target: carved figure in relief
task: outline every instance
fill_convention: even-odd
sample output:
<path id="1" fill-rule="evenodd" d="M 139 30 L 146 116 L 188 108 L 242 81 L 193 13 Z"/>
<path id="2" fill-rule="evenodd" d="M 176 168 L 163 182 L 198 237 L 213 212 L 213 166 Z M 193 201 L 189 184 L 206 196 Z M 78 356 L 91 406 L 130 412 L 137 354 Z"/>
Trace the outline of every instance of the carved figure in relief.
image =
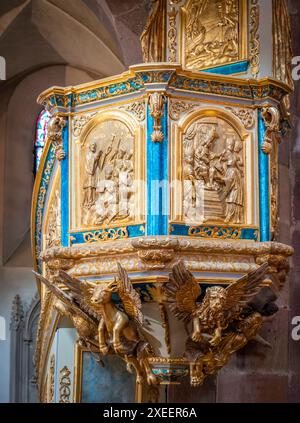
<path id="1" fill-rule="evenodd" d="M 116 216 L 116 203 L 116 185 L 113 179 L 113 167 L 110 163 L 104 168 L 105 179 L 100 181 L 97 188 L 98 198 L 95 207 L 95 212 L 96 216 L 95 223 L 98 224 L 102 224 L 105 222 L 110 223 Z"/>
<path id="2" fill-rule="evenodd" d="M 169 282 L 164 285 L 164 293 L 171 310 L 178 319 L 187 323 L 192 320 L 192 333 L 187 337 L 185 356 L 191 363 L 190 373 L 192 386 L 197 386 L 202 384 L 206 375 L 214 373 L 224 366 L 234 352 L 246 345 L 249 340 L 254 338 L 265 345 L 269 345 L 258 334 L 263 322 L 264 316 L 269 316 L 275 313 L 279 308 L 273 303 L 277 298 L 271 288 L 265 286 L 268 264 L 266 263 L 239 279 L 230 283 L 226 288 L 219 285 L 207 288 L 203 298 L 200 285 L 196 281 L 192 273 L 187 270 L 184 264 L 181 262 L 174 266 L 169 276 Z"/>
<path id="3" fill-rule="evenodd" d="M 91 140 L 90 146 L 86 154 L 85 173 L 85 178 L 83 184 L 83 209 L 82 220 L 84 225 L 99 225 L 108 224 L 113 221 L 120 221 L 131 218 L 134 213 L 134 178 L 133 155 L 133 137 L 123 122 L 115 121 L 108 121 L 100 124 L 88 135 Z"/>
<path id="4" fill-rule="evenodd" d="M 219 64 L 229 62 L 238 59 L 239 55 L 238 34 L 239 36 L 239 19 L 238 0 L 223 0 L 219 1 L 215 0 L 192 0 L 187 7 L 185 29 L 185 58 L 187 67 L 197 68 Z"/>
<path id="5" fill-rule="evenodd" d="M 224 155 L 226 166 L 226 172 L 224 178 L 225 185 L 224 192 L 225 199 L 226 203 L 226 207 L 225 216 L 226 214 L 225 222 L 233 221 L 236 223 L 242 223 L 243 199 L 243 184 L 242 180 L 243 174 L 243 164 L 241 159 L 239 153 L 242 148 L 241 143 L 237 142 L 232 138 L 227 140 L 227 151 Z"/>
<path id="6" fill-rule="evenodd" d="M 195 164 L 195 174 L 198 179 L 203 179 L 204 183 L 208 184 L 209 177 L 210 171 L 211 149 L 211 145 L 218 136 L 214 125 L 210 126 L 203 125 L 199 125 L 196 137 L 195 158 L 194 162 Z"/>
<path id="7" fill-rule="evenodd" d="M 61 203 L 59 190 L 56 190 L 54 200 L 50 207 L 49 223 L 48 225 L 46 237 L 47 248 L 55 246 L 59 246 L 61 241 Z"/>
<path id="8" fill-rule="evenodd" d="M 97 146 L 95 142 L 94 142 L 89 145 L 88 151 L 86 155 L 85 162 L 85 179 L 83 187 L 84 192 L 83 201 L 83 206 L 88 209 L 95 204 L 96 196 L 97 167 L 98 168 L 100 158 L 103 153 L 100 149 L 97 153 Z"/>
<path id="9" fill-rule="evenodd" d="M 191 221 L 200 222 L 201 218 L 206 221 L 221 221 L 239 223 L 243 223 L 244 201 L 244 192 L 243 188 L 244 182 L 242 144 L 237 135 L 224 121 L 219 120 L 214 122 L 206 122 L 198 121 L 191 125 L 184 136 L 184 161 L 183 166 L 184 172 L 184 191 L 183 208 L 185 217 Z"/>

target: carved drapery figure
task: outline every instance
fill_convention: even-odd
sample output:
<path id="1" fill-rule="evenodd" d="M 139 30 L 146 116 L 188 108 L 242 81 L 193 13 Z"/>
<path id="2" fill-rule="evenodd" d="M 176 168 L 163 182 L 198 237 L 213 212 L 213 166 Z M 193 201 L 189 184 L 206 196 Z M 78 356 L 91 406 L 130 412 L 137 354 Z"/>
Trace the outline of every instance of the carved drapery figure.
<path id="1" fill-rule="evenodd" d="M 189 220 L 197 222 L 202 220 L 221 221 L 237 223 L 243 223 L 244 196 L 243 146 L 237 133 L 226 123 L 218 119 L 213 122 L 205 121 L 200 119 L 192 124 L 187 130 L 184 136 L 184 198 L 183 203 L 184 217 Z"/>
<path id="2" fill-rule="evenodd" d="M 163 62 L 165 59 L 165 32 L 167 12 L 167 0 L 152 0 L 153 5 L 152 10 L 145 27 L 141 36 L 141 44 L 142 48 L 143 60 L 145 63 L 150 62 Z"/>
<path id="3" fill-rule="evenodd" d="M 291 28 L 290 19 L 286 0 L 273 0 L 273 32 L 274 38 L 273 61 L 273 71 L 274 77 L 287 84 L 292 88 L 294 87 L 291 71 L 291 62 L 293 55 L 292 47 Z"/>
<path id="4" fill-rule="evenodd" d="M 224 0 L 220 1 L 214 0 L 210 1 L 204 0 L 191 0 L 187 5 L 185 21 L 185 63 L 188 68 L 196 69 L 235 61 L 239 59 L 239 0 Z"/>
<path id="5" fill-rule="evenodd" d="M 83 206 L 88 209 L 95 204 L 96 193 L 96 189 L 97 169 L 101 155 L 102 155 L 102 151 L 97 152 L 97 148 L 96 143 L 92 142 L 90 145 L 87 152 L 85 160 L 85 173 L 86 171 L 85 181 L 83 187 L 84 191 Z"/>
<path id="6" fill-rule="evenodd" d="M 119 121 L 112 120 L 103 122 L 95 127 L 88 136 L 84 166 L 82 170 L 82 188 L 83 193 L 82 210 L 82 221 L 84 225 L 97 225 L 108 224 L 113 221 L 120 221 L 132 218 L 134 211 L 134 177 L 133 154 L 133 137 L 126 125 Z"/>
<path id="7" fill-rule="evenodd" d="M 223 194 L 225 198 L 226 205 L 225 216 L 225 222 L 229 222 L 233 221 L 236 223 L 242 223 L 243 201 L 243 168 L 242 170 L 243 164 L 239 154 L 242 148 L 241 142 L 237 142 L 234 138 L 227 139 L 227 151 L 223 152 L 222 160 L 226 160 L 226 172 L 224 178 L 225 185 Z"/>

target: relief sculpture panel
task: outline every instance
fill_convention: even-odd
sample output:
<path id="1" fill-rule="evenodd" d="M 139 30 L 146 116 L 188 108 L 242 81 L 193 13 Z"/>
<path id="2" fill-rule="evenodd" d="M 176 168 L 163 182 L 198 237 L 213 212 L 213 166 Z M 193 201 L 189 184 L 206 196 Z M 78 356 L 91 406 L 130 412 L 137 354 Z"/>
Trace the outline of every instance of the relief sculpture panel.
<path id="1" fill-rule="evenodd" d="M 134 173 L 134 135 L 130 130 L 126 124 L 118 120 L 110 119 L 97 124 L 87 135 L 81 148 L 80 178 L 81 194 L 81 226 L 95 226 L 108 225 L 112 222 L 130 221 L 133 216 L 134 206 L 134 193 L 133 189 Z"/>
<path id="2" fill-rule="evenodd" d="M 244 58 L 244 41 L 245 35 L 243 32 L 242 17 L 242 2 L 238 0 L 190 0 L 185 7 L 184 20 L 184 34 L 185 66 L 190 69 L 197 69 L 225 64 L 237 61 Z"/>
<path id="3" fill-rule="evenodd" d="M 183 209 L 184 219 L 189 223 L 216 222 L 234 223 L 239 224 L 244 222 L 244 145 L 237 131 L 228 123 L 220 118 L 210 118 L 206 117 L 197 120 L 190 124 L 183 135 L 183 194 Z"/>

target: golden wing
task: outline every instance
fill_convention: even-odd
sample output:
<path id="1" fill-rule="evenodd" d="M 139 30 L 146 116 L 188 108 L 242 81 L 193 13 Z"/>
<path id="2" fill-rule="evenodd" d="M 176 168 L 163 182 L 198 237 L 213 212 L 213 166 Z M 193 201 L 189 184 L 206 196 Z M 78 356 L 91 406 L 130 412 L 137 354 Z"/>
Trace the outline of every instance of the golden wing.
<path id="1" fill-rule="evenodd" d="M 58 274 L 61 282 L 67 287 L 68 287 L 71 293 L 74 298 L 85 312 L 98 319 L 99 319 L 99 307 L 96 309 L 92 306 L 90 300 L 93 294 L 96 285 L 86 281 L 82 281 L 76 278 L 71 277 L 69 274 L 64 271 L 60 270 Z"/>
<path id="2" fill-rule="evenodd" d="M 241 313 L 242 309 L 257 295 L 263 286 L 263 281 L 267 271 L 268 263 L 265 263 L 257 269 L 247 274 L 228 286 L 226 289 L 226 301 L 224 307 L 225 312 L 229 313 L 230 317 L 234 318 Z"/>
<path id="3" fill-rule="evenodd" d="M 73 310 L 79 316 L 93 324 L 97 323 L 100 317 L 94 315 L 83 308 L 79 302 L 77 301 L 75 297 L 71 296 L 66 292 L 61 289 L 56 285 L 47 280 L 47 279 L 38 273 L 34 271 L 33 272 L 40 281 L 47 286 L 48 289 L 61 301 Z"/>
<path id="4" fill-rule="evenodd" d="M 129 277 L 125 269 L 118 263 L 118 277 L 116 281 L 117 282 L 118 294 L 123 304 L 126 314 L 140 325 L 143 325 L 144 321 L 143 315 L 141 311 L 142 305 L 140 297 L 137 291 L 134 289 Z"/>
<path id="5" fill-rule="evenodd" d="M 186 322 L 191 319 L 191 315 L 197 308 L 196 300 L 201 295 L 201 289 L 191 272 L 187 270 L 183 262 L 179 262 L 177 265 L 173 266 L 172 271 L 169 275 L 169 282 L 164 285 L 163 289 L 171 310 L 178 319 Z"/>

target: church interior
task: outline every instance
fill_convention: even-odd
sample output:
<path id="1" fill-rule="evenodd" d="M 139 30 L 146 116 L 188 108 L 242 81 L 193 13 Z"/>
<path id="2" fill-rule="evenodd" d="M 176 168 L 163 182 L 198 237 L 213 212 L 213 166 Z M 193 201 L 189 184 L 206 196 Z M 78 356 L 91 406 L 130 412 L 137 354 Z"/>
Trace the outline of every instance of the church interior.
<path id="1" fill-rule="evenodd" d="M 0 12 L 0 194 L 0 403 L 298 403 L 300 399 L 300 160 L 300 66 L 300 2 L 293 0 L 0 0 Z"/>

